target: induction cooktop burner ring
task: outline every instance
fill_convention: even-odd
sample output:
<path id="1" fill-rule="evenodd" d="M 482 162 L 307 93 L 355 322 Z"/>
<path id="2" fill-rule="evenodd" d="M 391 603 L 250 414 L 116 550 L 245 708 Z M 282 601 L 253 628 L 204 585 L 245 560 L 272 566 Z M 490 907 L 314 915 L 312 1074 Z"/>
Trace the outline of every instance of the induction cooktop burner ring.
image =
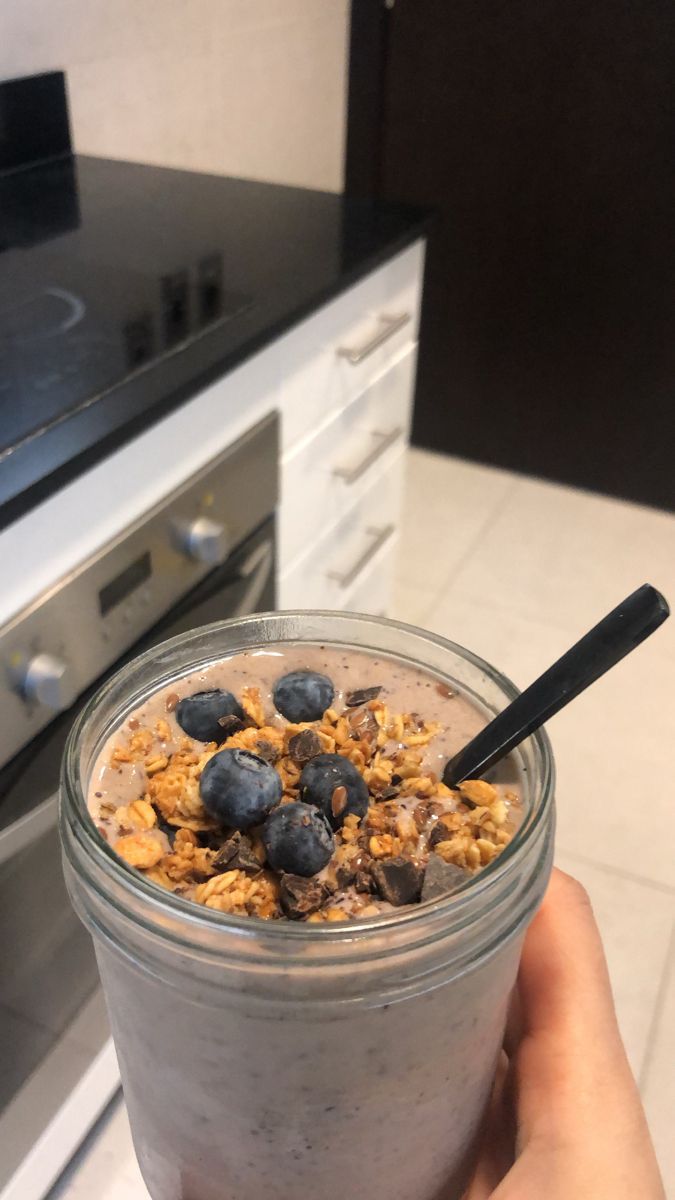
<path id="1" fill-rule="evenodd" d="M 82 299 L 70 291 L 54 285 L 50 285 L 41 288 L 33 295 L 23 299 L 16 304 L 7 306 L 0 311 L 0 319 L 6 319 L 14 340 L 20 344 L 26 344 L 48 338 L 57 337 L 70 331 L 81 322 L 86 312 L 86 305 Z M 49 313 L 40 312 L 40 302 L 44 303 L 44 297 L 50 297 L 67 306 L 67 311 L 58 316 L 54 313 L 52 321 L 44 319 Z M 19 317 L 19 328 L 15 329 L 17 313 Z"/>

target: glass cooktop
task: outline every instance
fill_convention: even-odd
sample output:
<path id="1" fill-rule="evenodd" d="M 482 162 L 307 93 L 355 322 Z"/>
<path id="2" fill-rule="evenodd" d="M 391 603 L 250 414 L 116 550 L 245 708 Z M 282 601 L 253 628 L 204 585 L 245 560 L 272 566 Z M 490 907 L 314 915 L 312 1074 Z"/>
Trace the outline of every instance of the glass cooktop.
<path id="1" fill-rule="evenodd" d="M 0 243 L 4 251 L 14 251 L 8 264 L 0 260 L 0 452 L 89 402 L 158 359 L 179 351 L 187 344 L 250 307 L 253 299 L 226 286 L 224 252 L 209 229 L 189 237 L 150 238 L 138 247 L 132 226 L 125 231 L 99 229 L 98 245 L 91 246 L 87 213 L 79 203 L 78 174 L 74 160 L 19 172 L 0 181 Z"/>
<path id="2" fill-rule="evenodd" d="M 342 195 L 213 175 L 79 156 L 0 174 L 0 529 L 105 454 L 231 369 L 425 231 L 426 215 L 402 205 L 346 198 Z"/>

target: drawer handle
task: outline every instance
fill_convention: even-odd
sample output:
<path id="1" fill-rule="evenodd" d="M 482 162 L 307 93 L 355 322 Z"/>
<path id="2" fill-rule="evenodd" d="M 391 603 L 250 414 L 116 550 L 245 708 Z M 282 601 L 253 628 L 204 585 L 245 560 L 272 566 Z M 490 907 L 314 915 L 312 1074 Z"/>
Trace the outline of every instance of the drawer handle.
<path id="1" fill-rule="evenodd" d="M 328 572 L 328 577 L 337 582 L 342 589 L 346 589 L 352 585 L 371 560 L 393 535 L 395 531 L 395 527 L 392 523 L 380 528 L 369 528 L 365 531 L 373 538 L 371 543 L 349 570 L 343 573 L 334 571 Z"/>
<path id="2" fill-rule="evenodd" d="M 351 485 L 358 481 L 370 468 L 377 461 L 384 455 L 389 448 L 397 442 L 404 432 L 402 426 L 397 426 L 389 432 L 373 431 L 371 436 L 378 439 L 377 443 L 360 462 L 354 468 L 342 467 L 334 467 L 334 475 L 342 479 L 346 484 Z"/>
<path id="3" fill-rule="evenodd" d="M 395 316 L 381 315 L 378 319 L 381 328 L 368 342 L 357 348 L 342 347 L 338 348 L 337 353 L 339 357 L 346 358 L 349 363 L 353 365 L 359 364 L 402 328 L 411 321 L 411 316 L 408 312 Z"/>

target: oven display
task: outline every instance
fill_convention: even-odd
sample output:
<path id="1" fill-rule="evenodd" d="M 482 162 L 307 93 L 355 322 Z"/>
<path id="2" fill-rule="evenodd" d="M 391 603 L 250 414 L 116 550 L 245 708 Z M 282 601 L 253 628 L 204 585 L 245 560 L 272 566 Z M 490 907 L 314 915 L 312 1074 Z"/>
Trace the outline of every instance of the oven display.
<path id="1" fill-rule="evenodd" d="M 104 616 L 126 598 L 151 576 L 152 570 L 150 551 L 146 551 L 99 591 L 99 606 L 101 615 Z"/>

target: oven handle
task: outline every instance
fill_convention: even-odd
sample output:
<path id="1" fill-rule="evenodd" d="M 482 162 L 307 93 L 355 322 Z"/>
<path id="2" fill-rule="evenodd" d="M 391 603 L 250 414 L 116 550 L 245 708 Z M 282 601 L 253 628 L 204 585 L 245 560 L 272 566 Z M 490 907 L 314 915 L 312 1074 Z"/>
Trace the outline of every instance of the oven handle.
<path id="1" fill-rule="evenodd" d="M 251 580 L 241 599 L 232 612 L 227 614 L 228 619 L 241 617 L 255 611 L 266 586 L 274 561 L 274 545 L 273 540 L 266 540 L 252 550 L 240 566 L 232 582 Z"/>
<path id="2" fill-rule="evenodd" d="M 6 862 L 53 827 L 56 823 L 58 811 L 58 793 L 54 793 L 0 832 L 0 864 Z M 239 602 L 227 616 L 234 619 L 255 610 L 265 588 L 274 560 L 274 546 L 272 540 L 266 540 L 256 547 L 240 565 L 230 584 L 248 581 L 248 586 Z"/>

